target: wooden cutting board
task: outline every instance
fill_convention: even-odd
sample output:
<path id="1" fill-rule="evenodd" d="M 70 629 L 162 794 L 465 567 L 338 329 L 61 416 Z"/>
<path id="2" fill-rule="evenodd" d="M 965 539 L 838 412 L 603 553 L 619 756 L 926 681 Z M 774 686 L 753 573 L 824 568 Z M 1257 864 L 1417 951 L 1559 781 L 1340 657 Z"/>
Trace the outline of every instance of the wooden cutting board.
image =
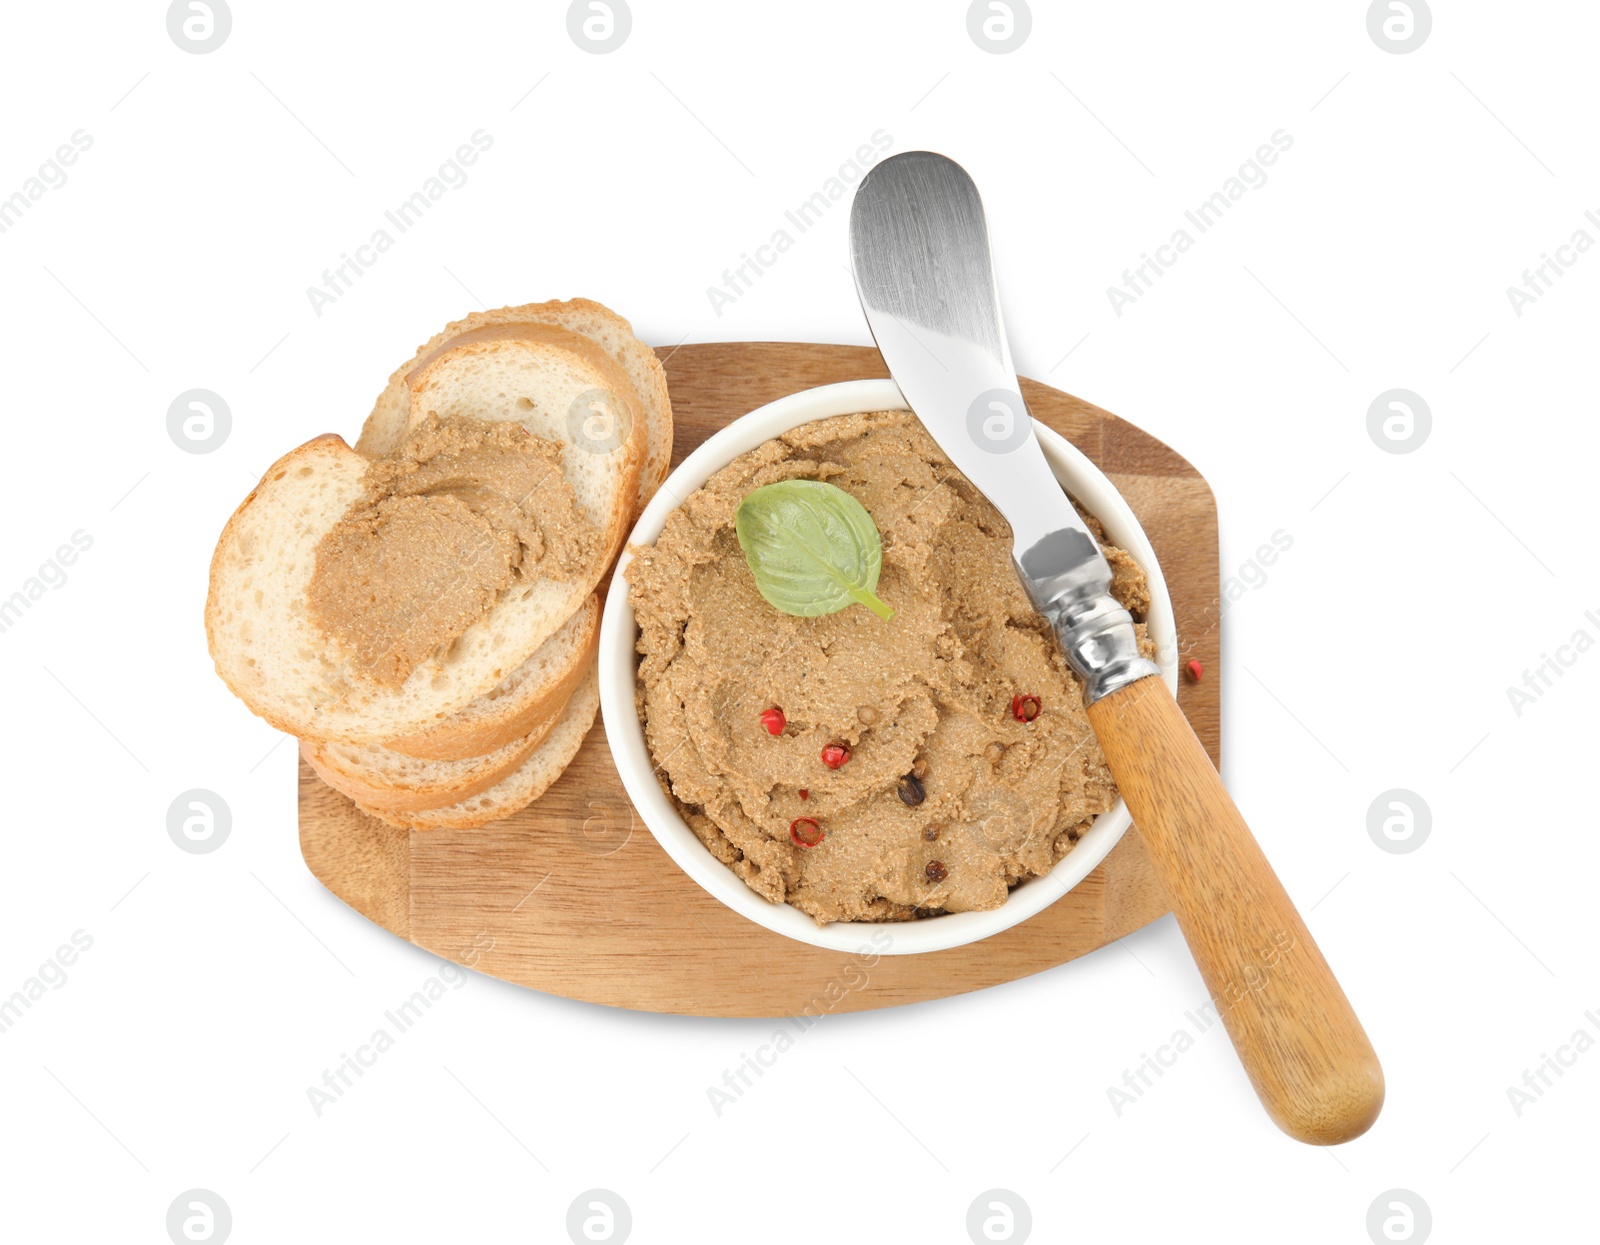
<path id="1" fill-rule="evenodd" d="M 1080 885 L 1033 919 L 980 943 L 936 953 L 868 959 L 800 944 L 747 921 L 698 888 L 661 849 L 626 798 L 598 721 L 573 764 L 538 802 L 504 822 L 482 830 L 406 832 L 370 819 L 300 762 L 299 823 L 302 853 L 313 874 L 333 893 L 381 927 L 430 951 L 515 983 L 571 998 L 642 1010 L 730 1017 L 800 1015 L 863 1010 L 953 995 L 1030 975 L 1096 949 L 1154 920 L 1168 910 L 1135 828 Z M 1132 424 L 1068 395 L 1024 378 L 1021 388 L 1034 415 L 1064 435 L 1100 466 L 1134 509 L 1157 552 L 1175 607 L 1182 659 L 1198 658 L 1207 673 L 1201 683 L 1183 680 L 1178 700 L 1216 764 L 1220 758 L 1218 670 L 1220 605 L 1216 513 L 1209 486 L 1188 462 Z M 719 343 L 662 349 L 677 424 L 673 464 L 738 415 L 797 390 L 845 380 L 887 376 L 881 356 L 872 348 L 786 343 Z"/>

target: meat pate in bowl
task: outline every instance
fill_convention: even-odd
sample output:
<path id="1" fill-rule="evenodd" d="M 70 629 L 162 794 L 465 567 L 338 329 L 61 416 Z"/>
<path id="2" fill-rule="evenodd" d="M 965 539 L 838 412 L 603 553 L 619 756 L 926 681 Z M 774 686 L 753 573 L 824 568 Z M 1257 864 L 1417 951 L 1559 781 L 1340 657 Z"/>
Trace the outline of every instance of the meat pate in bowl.
<path id="1" fill-rule="evenodd" d="M 1080 687 L 1012 570 L 1007 524 L 940 452 L 890 381 L 857 381 L 801 392 L 755 410 L 710 438 L 675 470 L 641 516 L 611 582 L 600 640 L 600 687 L 608 739 L 627 793 L 673 861 L 718 899 L 766 928 L 814 945 L 851 952 L 885 923 L 889 954 L 932 951 L 976 941 L 1029 918 L 1087 876 L 1130 824 L 1083 711 Z M 1131 511 L 1099 469 L 1060 436 L 1040 425 L 1038 436 L 1056 476 L 1102 535 L 1118 599 L 1134 615 L 1144 645 L 1174 690 L 1177 681 L 1172 607 L 1150 545 Z"/>

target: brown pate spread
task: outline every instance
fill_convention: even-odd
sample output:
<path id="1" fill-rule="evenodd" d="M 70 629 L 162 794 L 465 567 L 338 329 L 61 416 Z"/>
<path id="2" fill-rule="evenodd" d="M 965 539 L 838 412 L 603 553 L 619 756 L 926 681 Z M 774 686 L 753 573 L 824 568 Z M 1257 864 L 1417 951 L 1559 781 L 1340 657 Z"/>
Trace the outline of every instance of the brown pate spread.
<path id="1" fill-rule="evenodd" d="M 398 688 L 422 662 L 449 646 L 488 613 L 502 593 L 537 576 L 560 578 L 592 561 L 600 533 L 578 505 L 562 470 L 562 446 L 530 434 L 520 423 L 428 416 L 393 451 L 371 463 L 364 477 L 365 494 L 321 540 L 308 596 L 312 620 L 346 649 L 372 680 Z"/>

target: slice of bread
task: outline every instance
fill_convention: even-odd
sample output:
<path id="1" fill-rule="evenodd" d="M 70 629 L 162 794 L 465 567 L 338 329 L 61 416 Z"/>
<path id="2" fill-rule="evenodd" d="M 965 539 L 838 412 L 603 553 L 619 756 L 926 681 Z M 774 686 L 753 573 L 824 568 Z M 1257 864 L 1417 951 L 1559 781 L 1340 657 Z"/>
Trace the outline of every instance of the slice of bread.
<path id="1" fill-rule="evenodd" d="M 301 754 L 329 785 L 363 804 L 392 811 L 405 811 L 450 805 L 486 790 L 517 769 L 538 746 L 560 716 L 554 712 L 527 735 L 483 756 L 451 761 L 415 759 L 374 744 L 358 745 L 300 740 Z"/>
<path id="2" fill-rule="evenodd" d="M 357 803 L 361 810 L 391 825 L 419 830 L 477 828 L 510 816 L 542 796 L 572 762 L 594 722 L 599 704 L 597 673 L 592 669 L 543 743 L 531 753 L 518 769 L 489 789 L 448 807 L 410 812 L 397 812 Z"/>
<path id="3" fill-rule="evenodd" d="M 564 444 L 563 470 L 580 506 L 600 530 L 604 565 L 609 565 L 631 526 L 642 454 L 642 438 L 633 434 L 638 426 L 625 407 L 616 410 L 603 395 L 617 393 L 616 365 L 601 366 L 563 345 L 546 340 L 549 333 L 575 336 L 543 326 L 490 326 L 456 339 L 428 358 L 410 376 L 412 429 L 432 415 L 442 422 L 459 416 L 489 422 L 518 422 L 533 435 Z M 585 590 L 585 597 L 599 579 L 598 573 Z"/>
<path id="4" fill-rule="evenodd" d="M 499 683 L 530 658 L 586 602 L 612 558 L 608 548 L 599 548 L 593 563 L 567 580 L 537 579 L 508 590 L 450 646 L 419 665 L 398 688 L 380 684 L 312 619 L 307 602 L 320 540 L 363 495 L 362 478 L 370 461 L 335 436 L 322 436 L 293 451 L 273 465 L 225 526 L 213 557 L 206 609 L 207 638 L 218 674 L 253 711 L 278 728 L 299 737 L 350 743 L 375 743 L 429 729 Z M 606 539 L 619 539 L 630 510 L 634 476 L 622 471 L 605 472 L 597 456 L 568 446 L 565 454 L 585 461 L 567 476 L 585 509 L 603 513 Z M 585 385 L 592 374 L 580 367 L 566 382 Z"/>
<path id="5" fill-rule="evenodd" d="M 316 544 L 364 494 L 363 480 L 368 463 L 339 437 L 326 434 L 291 451 L 271 467 L 226 524 L 212 559 L 206 609 L 206 628 L 210 649 L 219 677 L 255 712 L 280 730 L 307 735 L 318 724 L 318 704 L 338 699 L 338 689 L 324 687 L 327 640 L 307 616 L 306 593 L 314 571 Z"/>
<path id="6" fill-rule="evenodd" d="M 376 457 L 397 445 L 413 421 L 411 388 L 407 379 L 455 339 L 487 328 L 539 324 L 557 327 L 597 345 L 625 372 L 631 414 L 642 414 L 643 449 L 635 513 L 641 510 L 668 474 L 673 442 L 673 421 L 664 371 L 654 352 L 634 337 L 629 322 L 600 304 L 583 298 L 474 312 L 450 325 L 418 349 L 412 360 L 394 372 L 364 426 L 356 449 Z M 583 349 L 567 338 L 568 348 Z"/>
<path id="7" fill-rule="evenodd" d="M 593 663 L 598 638 L 599 596 L 595 595 L 525 662 L 490 691 L 428 729 L 383 743 L 387 749 L 412 757 L 436 760 L 459 760 L 489 753 L 527 734 L 535 725 L 561 710 Z"/>
<path id="8" fill-rule="evenodd" d="M 546 318 L 595 341 L 622 365 L 631 380 L 647 421 L 647 449 L 640 476 L 637 512 L 642 510 L 669 473 L 674 437 L 672 413 L 663 365 L 654 351 L 634 336 L 630 322 L 601 304 L 584 298 L 559 302 L 548 302 L 518 309 L 521 313 Z"/>

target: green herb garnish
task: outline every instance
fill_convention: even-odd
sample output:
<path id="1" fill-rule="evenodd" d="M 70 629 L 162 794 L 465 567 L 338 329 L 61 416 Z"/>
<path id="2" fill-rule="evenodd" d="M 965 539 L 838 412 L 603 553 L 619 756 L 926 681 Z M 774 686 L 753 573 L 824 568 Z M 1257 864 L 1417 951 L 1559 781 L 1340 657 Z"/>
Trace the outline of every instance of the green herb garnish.
<path id="1" fill-rule="evenodd" d="M 745 497 L 736 512 L 736 534 L 758 589 L 767 602 L 788 615 L 812 617 L 835 613 L 856 602 L 867 607 L 882 619 L 889 619 L 894 611 L 875 595 L 882 564 L 882 540 L 873 519 L 855 497 L 834 485 L 814 480 L 794 479 L 763 486 Z"/>

